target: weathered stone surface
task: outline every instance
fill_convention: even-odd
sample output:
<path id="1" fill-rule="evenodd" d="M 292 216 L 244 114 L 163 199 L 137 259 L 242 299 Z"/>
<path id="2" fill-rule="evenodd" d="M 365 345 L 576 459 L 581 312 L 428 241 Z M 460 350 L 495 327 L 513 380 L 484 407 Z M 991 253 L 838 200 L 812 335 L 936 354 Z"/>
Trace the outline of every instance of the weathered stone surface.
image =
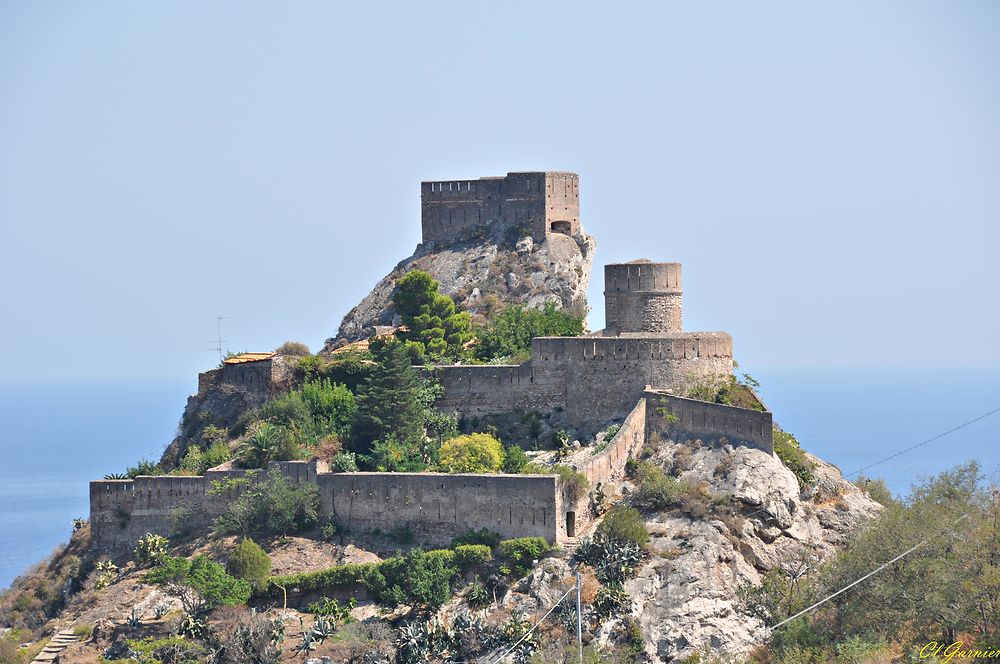
<path id="1" fill-rule="evenodd" d="M 486 238 L 477 243 L 453 245 L 438 249 L 420 246 L 412 256 L 402 261 L 355 307 L 344 317 L 337 335 L 327 341 L 323 351 L 329 351 L 345 343 L 369 337 L 377 326 L 393 325 L 396 313 L 390 300 L 396 281 L 409 271 L 417 269 L 426 271 L 439 281 L 441 292 L 453 297 L 459 306 L 475 315 L 481 313 L 485 307 L 516 303 L 538 308 L 551 301 L 559 307 L 584 316 L 587 309 L 586 298 L 596 241 L 582 231 L 573 237 L 560 234 L 552 234 L 542 243 L 520 243 L 513 249 L 502 237 Z M 480 290 L 480 298 L 471 297 L 476 288 Z"/>

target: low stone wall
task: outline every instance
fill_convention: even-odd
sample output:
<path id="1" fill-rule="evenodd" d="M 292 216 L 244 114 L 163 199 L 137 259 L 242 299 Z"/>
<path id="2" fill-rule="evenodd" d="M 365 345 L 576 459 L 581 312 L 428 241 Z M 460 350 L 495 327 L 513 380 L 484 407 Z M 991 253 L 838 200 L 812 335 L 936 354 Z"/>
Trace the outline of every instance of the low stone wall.
<path id="1" fill-rule="evenodd" d="M 645 395 L 647 405 L 646 436 L 656 433 L 673 440 L 680 441 L 698 439 L 708 442 L 750 446 L 773 454 L 772 414 L 770 413 L 679 397 L 663 392 L 648 390 Z"/>
<path id="2" fill-rule="evenodd" d="M 424 473 L 330 473 L 314 462 L 283 462 L 270 465 L 269 473 L 281 472 L 296 484 L 314 483 L 319 487 L 321 517 L 334 516 L 351 529 L 391 531 L 402 526 L 410 529 L 424 542 L 444 543 L 469 529 L 490 528 L 505 537 L 540 536 L 553 543 L 560 539 L 556 477 L 541 475 L 463 475 Z M 90 518 L 92 526 L 92 547 L 97 551 L 117 555 L 129 552 L 145 533 L 168 535 L 178 524 L 194 532 L 207 530 L 237 495 L 236 490 L 220 494 L 209 493 L 215 480 L 246 475 L 245 470 L 210 470 L 203 476 L 144 476 L 129 480 L 102 480 L 90 482 Z M 183 523 L 176 523 L 178 514 L 183 513 Z"/>
<path id="3" fill-rule="evenodd" d="M 399 527 L 409 528 L 420 541 L 443 544 L 470 529 L 488 528 L 507 538 L 537 536 L 554 543 L 558 538 L 556 504 L 556 477 L 543 475 L 501 475 L 418 473 L 325 473 L 318 477 L 323 511 L 334 516 L 350 530 L 372 531 L 376 528 L 387 532 Z"/>

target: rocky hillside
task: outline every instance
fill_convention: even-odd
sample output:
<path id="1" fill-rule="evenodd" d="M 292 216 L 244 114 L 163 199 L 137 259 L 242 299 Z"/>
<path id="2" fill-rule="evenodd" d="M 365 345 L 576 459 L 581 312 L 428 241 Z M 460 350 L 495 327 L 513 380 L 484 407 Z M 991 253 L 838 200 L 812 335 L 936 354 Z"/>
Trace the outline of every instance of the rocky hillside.
<path id="1" fill-rule="evenodd" d="M 627 623 L 639 626 L 645 655 L 639 661 L 654 662 L 680 661 L 697 654 L 740 655 L 766 640 L 764 624 L 743 612 L 737 597 L 742 585 L 760 586 L 763 574 L 777 567 L 802 570 L 829 557 L 843 546 L 851 535 L 879 514 L 883 507 L 841 476 L 839 469 L 807 454 L 816 481 L 801 490 L 794 474 L 776 457 L 752 448 L 711 447 L 666 441 L 656 447 L 648 461 L 693 490 L 681 496 L 678 505 L 663 509 L 642 509 L 650 539 L 644 561 L 624 586 L 628 596 L 627 607 L 620 617 L 594 626 L 593 639 L 605 652 L 620 648 Z M 561 595 L 573 573 L 571 559 L 557 557 L 546 560 L 499 602 L 509 610 L 518 609 L 532 615 L 542 611 Z M 617 501 L 642 503 L 638 479 L 622 485 Z"/>
<path id="2" fill-rule="evenodd" d="M 587 313 L 586 295 L 596 241 L 590 236 L 582 233 L 573 237 L 555 234 L 542 243 L 534 243 L 530 237 L 514 238 L 485 235 L 445 247 L 420 245 L 415 253 L 395 266 L 356 307 L 346 314 L 336 336 L 327 340 L 323 351 L 328 352 L 346 343 L 369 337 L 377 326 L 390 326 L 400 323 L 390 301 L 397 280 L 410 270 L 419 269 L 429 273 L 440 282 L 441 292 L 452 297 L 459 307 L 477 316 L 483 316 L 504 305 L 514 303 L 540 308 L 549 301 L 580 316 Z"/>

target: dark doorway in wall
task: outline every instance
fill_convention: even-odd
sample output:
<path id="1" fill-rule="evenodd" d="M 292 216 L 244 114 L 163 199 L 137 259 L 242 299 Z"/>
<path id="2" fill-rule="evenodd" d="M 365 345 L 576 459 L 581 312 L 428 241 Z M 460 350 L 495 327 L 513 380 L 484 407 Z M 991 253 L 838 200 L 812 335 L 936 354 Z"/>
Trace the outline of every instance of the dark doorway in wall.
<path id="1" fill-rule="evenodd" d="M 551 232 L 555 233 L 559 233 L 567 235 L 571 235 L 571 223 L 568 221 L 555 221 L 551 223 L 550 228 Z"/>
<path id="2" fill-rule="evenodd" d="M 570 511 L 566 513 L 566 529 L 567 537 L 575 537 L 575 512 Z"/>

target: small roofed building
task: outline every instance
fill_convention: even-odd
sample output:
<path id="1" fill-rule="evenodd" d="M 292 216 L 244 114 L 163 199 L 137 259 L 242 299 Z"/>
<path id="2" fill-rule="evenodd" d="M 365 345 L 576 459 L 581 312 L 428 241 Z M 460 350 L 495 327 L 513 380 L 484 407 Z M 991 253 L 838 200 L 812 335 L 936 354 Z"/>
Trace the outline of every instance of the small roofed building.
<path id="1" fill-rule="evenodd" d="M 291 367 L 285 357 L 275 352 L 249 352 L 227 357 L 218 368 L 199 374 L 199 395 L 203 396 L 213 389 L 240 390 L 248 396 L 248 401 L 256 405 L 261 405 L 288 384 L 291 377 Z"/>

